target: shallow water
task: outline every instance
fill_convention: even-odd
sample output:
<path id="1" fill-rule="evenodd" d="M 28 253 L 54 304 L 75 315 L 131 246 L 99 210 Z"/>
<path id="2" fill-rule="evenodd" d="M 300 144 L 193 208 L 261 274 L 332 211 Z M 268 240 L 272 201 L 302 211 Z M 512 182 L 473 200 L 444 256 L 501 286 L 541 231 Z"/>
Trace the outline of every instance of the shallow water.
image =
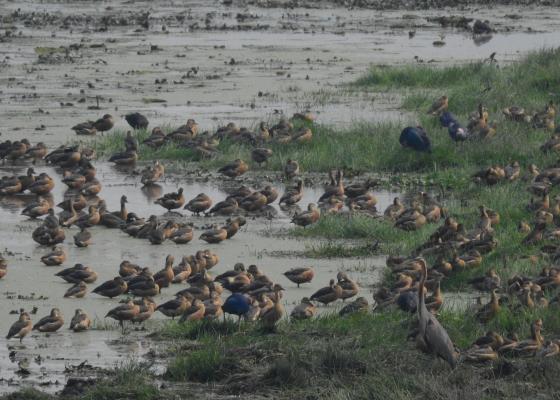
<path id="1" fill-rule="evenodd" d="M 209 245 L 198 239 L 202 229 L 195 229 L 195 239 L 187 245 L 177 245 L 169 241 L 160 246 L 152 245 L 147 240 L 133 239 L 121 231 L 97 227 L 92 228 L 93 243 L 89 248 L 81 249 L 73 246 L 72 237 L 79 229 L 75 227 L 66 230 L 67 241 L 62 245 L 68 250 L 68 260 L 61 267 L 45 267 L 39 258 L 51 250 L 32 241 L 31 232 L 40 223 L 19 215 L 22 209 L 34 196 L 25 195 L 0 198 L 0 219 L 2 223 L 2 249 L 8 249 L 14 256 L 5 255 L 9 263 L 7 276 L 0 281 L 2 308 L 0 312 L 0 332 L 6 332 L 18 316 L 9 313 L 22 307 L 28 310 L 37 307 L 37 314 L 31 317 L 35 321 L 48 314 L 52 307 L 60 308 L 68 324 L 76 308 L 82 308 L 95 320 L 97 326 L 115 326 L 112 320 L 104 320 L 104 315 L 118 303 L 119 299 L 108 299 L 89 293 L 82 299 L 63 299 L 63 294 L 71 286 L 53 274 L 78 262 L 90 266 L 100 275 L 96 283 L 88 285 L 88 292 L 97 285 L 118 275 L 118 267 L 121 261 L 126 259 L 155 271 L 163 268 L 166 255 L 173 254 L 177 264 L 183 255 L 194 254 L 197 250 L 210 249 L 219 255 L 221 261 L 209 273 L 216 275 L 232 268 L 235 263 L 256 264 L 274 281 L 282 284 L 286 290 L 284 300 L 288 311 L 302 298 L 327 285 L 338 271 L 348 271 L 349 276 L 359 282 L 362 295 L 371 300 L 371 285 L 378 281 L 384 262 L 384 257 L 337 259 L 307 259 L 299 254 L 308 246 L 318 244 L 316 240 L 289 239 L 284 235 L 277 236 L 290 226 L 290 217 L 273 204 L 278 214 L 277 218 L 248 217 L 246 226 L 232 239 L 216 245 Z M 49 372 L 44 380 L 62 379 L 55 374 L 67 363 L 78 364 L 86 360 L 94 366 L 110 366 L 131 356 L 143 356 L 147 350 L 140 333 L 122 342 L 119 331 L 94 331 L 83 334 L 70 333 L 66 327 L 47 338 L 44 334 L 34 333 L 25 338 L 22 350 L 16 340 L 8 342 L 1 336 L 0 347 L 7 354 L 14 346 L 19 356 L 33 360 L 38 354 L 46 359 L 42 366 Z M 98 178 L 103 182 L 101 197 L 107 201 L 110 210 L 117 210 L 121 194 L 128 196 L 128 210 L 147 217 L 151 214 L 162 215 L 165 211 L 143 192 L 138 177 L 121 171 L 106 163 L 98 162 L 96 166 Z M 208 193 L 216 202 L 226 198 L 226 188 L 215 181 L 202 182 L 171 175 L 161 185 L 161 192 L 166 193 L 183 187 L 189 199 L 201 192 Z M 281 274 L 289 268 L 312 265 L 317 273 L 312 283 L 298 288 Z M 52 167 L 36 166 L 37 173 L 46 172 L 57 180 L 53 194 L 55 204 L 62 199 L 65 187 L 59 180 L 60 176 Z M 186 221 L 194 222 L 195 227 L 224 222 L 225 218 L 190 216 L 188 211 L 182 211 Z M 19 379 L 15 372 L 19 367 L 6 357 L 0 357 L 0 367 L 4 372 L 1 377 Z M 161 304 L 187 285 L 178 284 L 164 290 L 154 301 Z M 322 193 L 321 188 L 307 188 L 301 204 L 315 202 Z M 397 193 L 376 192 L 379 208 L 383 210 Z M 14 173 L 23 174 L 26 167 L 0 167 L 0 175 Z M 321 307 L 321 312 L 335 311 L 339 306 Z M 165 319 L 163 314 L 157 313 L 152 317 L 156 321 Z M 38 364 L 30 378 L 38 379 L 35 373 L 40 371 Z M 33 299 L 21 299 L 17 295 L 28 297 L 33 295 Z"/>

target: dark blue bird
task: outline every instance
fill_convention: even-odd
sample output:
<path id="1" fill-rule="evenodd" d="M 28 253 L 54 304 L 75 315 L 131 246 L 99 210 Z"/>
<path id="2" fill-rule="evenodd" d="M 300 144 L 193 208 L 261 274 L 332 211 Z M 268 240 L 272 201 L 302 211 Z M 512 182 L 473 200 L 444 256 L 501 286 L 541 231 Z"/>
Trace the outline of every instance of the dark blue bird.
<path id="1" fill-rule="evenodd" d="M 408 147 L 413 149 L 419 151 L 431 152 L 431 144 L 429 139 L 425 131 L 422 127 L 419 126 L 415 127 L 406 127 L 401 133 L 399 140 L 400 144 L 404 147 Z"/>
<path id="2" fill-rule="evenodd" d="M 455 116 L 451 113 L 447 111 L 440 115 L 439 120 L 441 124 L 442 127 L 448 127 L 452 124 L 458 124 L 458 121 Z"/>
<path id="3" fill-rule="evenodd" d="M 238 293 L 234 293 L 228 297 L 223 304 L 222 309 L 225 313 L 236 315 L 239 317 L 238 322 L 240 321 L 242 315 L 246 314 L 250 309 L 251 302 L 249 298 L 242 294 Z"/>
<path id="4" fill-rule="evenodd" d="M 463 141 L 467 139 L 469 135 L 469 133 L 467 129 L 463 127 L 458 123 L 451 123 L 448 128 L 448 132 L 452 140 L 457 141 Z"/>
<path id="5" fill-rule="evenodd" d="M 418 295 L 417 291 L 413 290 L 414 291 L 408 291 L 400 293 L 396 301 L 396 303 L 401 310 L 405 312 L 414 313 L 417 311 L 418 301 Z"/>

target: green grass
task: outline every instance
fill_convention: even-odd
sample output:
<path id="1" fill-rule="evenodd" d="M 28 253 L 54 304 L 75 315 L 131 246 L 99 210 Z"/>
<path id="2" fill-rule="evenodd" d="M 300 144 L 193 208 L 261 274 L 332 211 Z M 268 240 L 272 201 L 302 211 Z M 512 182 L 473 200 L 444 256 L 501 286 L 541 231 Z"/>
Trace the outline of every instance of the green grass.
<path id="1" fill-rule="evenodd" d="M 467 392 L 476 388 L 474 383 L 483 381 L 492 388 L 499 388 L 505 398 L 518 398 L 529 381 L 535 393 L 545 394 L 551 388 L 545 373 L 535 373 L 534 368 L 550 368 L 552 372 L 560 370 L 559 361 L 524 360 L 504 358 L 502 362 L 512 362 L 525 379 L 495 381 L 487 375 L 492 366 L 484 367 L 461 363 L 455 371 L 450 371 L 444 362 L 418 352 L 406 338 L 415 318 L 399 312 L 385 311 L 372 314 L 360 314 L 341 318 L 331 313 L 311 320 L 294 322 L 281 321 L 277 333 L 264 335 L 258 325 L 244 324 L 238 330 L 223 334 L 198 330 L 197 348 L 180 350 L 168 367 L 167 377 L 175 381 L 198 382 L 214 381 L 216 385 L 212 387 L 220 394 L 241 395 L 255 394 L 277 398 L 305 398 L 310 395 L 328 399 L 373 398 L 418 398 L 427 397 L 448 398 L 453 393 Z M 460 349 L 465 349 L 489 328 L 505 334 L 515 331 L 522 338 L 529 337 L 529 324 L 537 318 L 545 320 L 545 337 L 554 337 L 560 333 L 560 317 L 555 309 L 517 312 L 505 309 L 485 327 L 471 318 L 467 318 L 461 313 L 444 308 L 438 317 Z M 186 338 L 194 331 L 186 325 L 163 327 L 162 337 L 177 337 L 178 330 L 183 329 Z M 216 330 L 222 332 L 229 331 L 216 326 Z M 528 378 L 527 371 L 533 371 L 533 375 Z"/>

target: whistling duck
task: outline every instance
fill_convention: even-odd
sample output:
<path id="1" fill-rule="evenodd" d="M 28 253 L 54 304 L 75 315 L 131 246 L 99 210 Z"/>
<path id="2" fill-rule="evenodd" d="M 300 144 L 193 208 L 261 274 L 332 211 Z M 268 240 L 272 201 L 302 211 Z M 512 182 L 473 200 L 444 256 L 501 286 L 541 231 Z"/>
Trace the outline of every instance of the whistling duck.
<path id="1" fill-rule="evenodd" d="M 295 188 L 286 189 L 285 193 L 282 196 L 279 201 L 279 204 L 292 205 L 296 204 L 302 199 L 303 195 L 303 181 L 299 179 Z"/>
<path id="2" fill-rule="evenodd" d="M 53 179 L 45 173 L 41 173 L 35 180 L 35 182 L 29 186 L 28 190 L 33 193 L 37 195 L 45 195 L 49 193 L 54 189 L 55 183 Z"/>
<path id="3" fill-rule="evenodd" d="M 272 287 L 276 298 L 274 301 L 274 305 L 270 308 L 264 312 L 261 312 L 260 319 L 263 322 L 264 326 L 270 329 L 274 329 L 277 322 L 282 318 L 285 313 L 285 309 L 281 302 L 281 293 L 284 289 L 280 285 L 276 284 Z"/>
<path id="4" fill-rule="evenodd" d="M 439 115 L 446 111 L 448 107 L 448 97 L 447 98 L 446 94 L 433 102 L 430 108 L 427 112 L 427 114 L 435 115 Z"/>
<path id="5" fill-rule="evenodd" d="M 34 174 L 35 172 L 33 168 L 28 168 L 25 175 L 17 177 L 21 184 L 21 192 L 23 192 L 26 190 L 35 182 L 36 178 Z"/>
<path id="6" fill-rule="evenodd" d="M 158 284 L 154 280 L 153 276 L 146 277 L 148 278 L 135 283 L 129 283 L 128 288 L 129 292 L 135 296 L 142 297 L 154 297 L 160 293 L 160 288 Z"/>
<path id="7" fill-rule="evenodd" d="M 33 325 L 32 321 L 31 321 L 29 313 L 22 310 L 21 311 L 18 321 L 12 324 L 6 337 L 7 341 L 8 340 L 14 337 L 19 338 L 21 343 L 24 337 L 32 331 Z"/>
<path id="8" fill-rule="evenodd" d="M 134 264 L 127 260 L 125 260 L 120 263 L 119 268 L 119 275 L 122 277 L 126 277 L 139 274 L 141 270 L 141 269 L 138 265 Z"/>
<path id="9" fill-rule="evenodd" d="M 490 302 L 484 305 L 477 311 L 475 316 L 477 320 L 483 323 L 487 323 L 496 316 L 499 312 L 501 307 L 500 307 L 496 289 L 491 290 L 491 298 Z"/>
<path id="10" fill-rule="evenodd" d="M 80 281 L 66 291 L 64 295 L 64 298 L 82 298 L 86 295 L 87 291 L 87 286 L 84 281 Z"/>
<path id="11" fill-rule="evenodd" d="M 139 301 L 134 302 L 139 306 L 139 313 L 130 320 L 134 323 L 143 323 L 151 317 L 155 311 L 156 305 L 154 301 L 150 298 L 143 298 Z"/>
<path id="12" fill-rule="evenodd" d="M 73 239 L 76 246 L 81 248 L 88 247 L 91 243 L 92 234 L 87 230 L 85 226 L 81 226 L 80 228 L 80 232 L 74 235 Z"/>
<path id="13" fill-rule="evenodd" d="M 176 298 L 168 301 L 156 307 L 155 311 L 159 311 L 163 314 L 168 317 L 174 318 L 183 314 L 187 308 L 190 308 L 191 302 L 186 296 L 182 294 L 178 294 Z"/>
<path id="14" fill-rule="evenodd" d="M 249 167 L 242 159 L 237 159 L 232 162 L 220 168 L 218 172 L 228 177 L 233 178 L 237 177 L 243 174 L 248 171 Z"/>
<path id="15" fill-rule="evenodd" d="M 65 172 L 64 170 L 62 182 L 66 184 L 70 189 L 78 189 L 78 190 L 82 188 L 86 181 L 86 177 L 85 176 L 78 173 L 72 173 L 72 171 L 66 170 Z"/>
<path id="16" fill-rule="evenodd" d="M 157 160 L 156 160 L 153 165 L 145 168 L 141 173 L 142 177 L 141 178 L 141 183 L 144 185 L 152 185 L 159 181 L 164 176 L 165 170 L 164 166 Z"/>
<path id="17" fill-rule="evenodd" d="M 290 314 L 290 317 L 295 320 L 299 320 L 310 319 L 315 315 L 316 311 L 316 307 L 306 296 L 301 300 L 300 304 L 295 307 Z"/>
<path id="18" fill-rule="evenodd" d="M 112 280 L 107 281 L 102 284 L 94 289 L 93 292 L 105 297 L 113 298 L 123 294 L 127 291 L 128 287 L 127 283 L 122 279 L 124 278 L 120 277 L 116 277 Z"/>
<path id="19" fill-rule="evenodd" d="M 148 119 L 143 115 L 137 112 L 136 112 L 125 115 L 125 119 L 130 126 L 134 129 L 136 130 L 141 129 L 145 129 L 148 127 L 149 123 Z"/>
<path id="20" fill-rule="evenodd" d="M 285 166 L 284 167 L 284 173 L 287 179 L 291 179 L 299 175 L 300 171 L 299 164 L 298 162 L 294 160 L 288 159 Z"/>
<path id="21" fill-rule="evenodd" d="M 136 151 L 132 150 L 127 150 L 123 152 L 118 152 L 114 154 L 109 158 L 109 162 L 113 162 L 117 165 L 130 165 L 135 164 L 138 159 L 138 154 Z"/>
<path id="22" fill-rule="evenodd" d="M 91 326 L 91 321 L 87 314 L 81 309 L 76 309 L 73 317 L 70 324 L 70 329 L 76 332 L 82 332 L 88 330 Z"/>
<path id="23" fill-rule="evenodd" d="M 28 159 L 30 158 L 33 159 L 32 163 L 35 164 L 37 160 L 42 160 L 47 154 L 48 150 L 46 146 L 43 142 L 39 142 L 34 146 L 29 147 L 26 151 L 24 157 Z"/>
<path id="24" fill-rule="evenodd" d="M 320 217 L 320 211 L 315 204 L 311 203 L 308 206 L 308 211 L 297 214 L 293 217 L 291 222 L 299 226 L 305 227 L 314 223 L 318 221 Z"/>
<path id="25" fill-rule="evenodd" d="M 153 128 L 150 136 L 142 142 L 142 143 L 151 148 L 156 149 L 164 145 L 166 141 L 166 137 L 164 132 L 158 127 L 154 127 L 156 128 Z"/>
<path id="26" fill-rule="evenodd" d="M 193 237 L 194 237 L 193 233 L 193 229 L 189 226 L 182 226 L 177 229 L 173 231 L 173 232 L 169 238 L 172 241 L 177 244 L 186 244 L 192 241 Z"/>
<path id="27" fill-rule="evenodd" d="M 81 194 L 88 197 L 92 196 L 96 196 L 102 190 L 102 186 L 99 180 L 95 178 L 90 178 L 92 179 L 87 180 L 81 190 Z"/>
<path id="28" fill-rule="evenodd" d="M 487 272 L 485 276 L 472 278 L 466 282 L 470 284 L 476 289 L 482 291 L 491 291 L 494 289 L 498 289 L 501 285 L 501 280 L 499 276 L 493 268 Z"/>
<path id="29" fill-rule="evenodd" d="M 63 264 L 66 259 L 67 255 L 65 249 L 60 246 L 55 246 L 51 252 L 41 257 L 41 261 L 48 266 L 57 266 Z"/>
<path id="30" fill-rule="evenodd" d="M 22 210 L 21 214 L 29 217 L 35 219 L 44 215 L 48 214 L 50 207 L 51 209 L 49 202 L 43 198 L 39 198 L 37 202 L 34 202 L 30 204 Z"/>
<path id="31" fill-rule="evenodd" d="M 243 217 L 238 217 L 233 219 L 229 218 L 226 221 L 226 225 L 222 228 L 227 230 L 227 239 L 231 239 L 239 230 L 240 226 L 241 226 L 245 225 L 246 221 Z"/>
<path id="32" fill-rule="evenodd" d="M 531 338 L 518 342 L 516 346 L 512 349 L 515 355 L 522 356 L 534 356 L 542 347 L 544 342 L 544 338 L 542 337 L 541 332 L 543 324 L 541 319 L 538 319 L 531 324 Z"/>
<path id="33" fill-rule="evenodd" d="M 216 244 L 221 242 L 226 239 L 227 239 L 227 233 L 228 235 L 227 229 L 214 227 L 213 229 L 210 229 L 201 234 L 199 238 L 205 241 L 210 244 Z"/>
<path id="34" fill-rule="evenodd" d="M 297 284 L 298 289 L 302 283 L 307 283 L 311 282 L 314 276 L 314 270 L 310 267 L 303 267 L 299 268 L 294 268 L 288 271 L 283 274 L 291 281 Z"/>
<path id="35" fill-rule="evenodd" d="M 50 313 L 50 315 L 42 318 L 34 325 L 32 329 L 41 332 L 45 332 L 50 333 L 55 332 L 63 326 L 64 322 L 63 316 L 58 308 L 53 308 Z"/>
<path id="36" fill-rule="evenodd" d="M 186 309 L 181 317 L 180 322 L 187 322 L 200 320 L 204 318 L 205 312 L 205 306 L 203 302 L 199 299 L 195 299 L 190 307 Z"/>
<path id="37" fill-rule="evenodd" d="M 136 316 L 137 316 L 140 311 L 139 305 L 133 303 L 132 301 L 128 301 L 127 303 L 123 304 L 112 309 L 106 314 L 105 318 L 109 317 L 114 319 L 118 321 L 124 332 L 124 322 L 132 320 Z"/>
<path id="38" fill-rule="evenodd" d="M 359 297 L 351 303 L 348 304 L 339 311 L 339 315 L 342 316 L 358 313 L 366 313 L 368 310 L 369 305 L 367 300 L 363 297 Z"/>
<path id="39" fill-rule="evenodd" d="M 60 277 L 66 281 L 75 284 L 80 282 L 91 283 L 95 282 L 97 279 L 97 274 L 91 267 L 80 264 L 75 264 L 73 267 L 62 270 L 55 274 L 55 275 Z"/>
<path id="40" fill-rule="evenodd" d="M 174 259 L 173 255 L 167 255 L 165 262 L 165 267 L 161 270 L 157 272 L 153 275 L 154 280 L 160 288 L 164 287 L 168 287 L 171 282 L 173 281 L 174 277 L 173 267 Z"/>
<path id="41" fill-rule="evenodd" d="M 164 208 L 168 210 L 168 212 L 173 209 L 177 209 L 183 207 L 185 200 L 183 193 L 183 188 L 179 188 L 179 189 L 175 194 L 174 192 L 165 194 L 164 196 L 156 200 L 155 203 L 160 205 Z"/>
<path id="42" fill-rule="evenodd" d="M 342 289 L 340 297 L 343 301 L 358 294 L 359 288 L 357 284 L 347 276 L 347 274 L 343 272 L 338 272 L 337 277 L 338 284 Z"/>
<path id="43" fill-rule="evenodd" d="M 249 212 L 257 211 L 264 207 L 267 203 L 267 197 L 259 191 L 255 191 L 241 200 L 238 204 L 240 207 Z"/>
<path id="44" fill-rule="evenodd" d="M 270 157 L 271 157 L 273 153 L 271 149 L 265 148 L 255 148 L 251 153 L 252 160 L 257 163 L 260 167 L 264 162 L 265 164 Z"/>
<path id="45" fill-rule="evenodd" d="M 184 209 L 188 210 L 198 215 L 202 212 L 206 211 L 208 209 L 212 206 L 212 201 L 210 197 L 203 193 L 199 193 L 195 198 L 191 200 L 185 205 Z"/>
<path id="46" fill-rule="evenodd" d="M 329 286 L 320 289 L 313 294 L 309 299 L 314 300 L 321 302 L 325 305 L 335 301 L 340 298 L 341 298 L 342 294 L 342 287 L 338 284 L 336 284 L 334 279 L 331 279 L 329 285 Z"/>

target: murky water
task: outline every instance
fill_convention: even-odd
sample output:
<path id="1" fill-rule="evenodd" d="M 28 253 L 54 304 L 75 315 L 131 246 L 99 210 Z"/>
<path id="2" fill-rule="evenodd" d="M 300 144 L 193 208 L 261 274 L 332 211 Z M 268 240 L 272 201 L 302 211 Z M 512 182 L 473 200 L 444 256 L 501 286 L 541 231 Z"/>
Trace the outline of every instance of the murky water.
<path id="1" fill-rule="evenodd" d="M 60 308 L 68 324 L 76 308 L 82 308 L 95 320 L 97 326 L 114 325 L 111 320 L 103 320 L 106 312 L 117 304 L 118 299 L 108 299 L 89 293 L 82 299 L 64 299 L 63 294 L 71 286 L 53 274 L 78 262 L 90 266 L 99 274 L 98 282 L 87 286 L 90 291 L 98 284 L 117 275 L 120 262 L 126 259 L 155 271 L 163 268 L 166 255 L 171 253 L 178 262 L 183 255 L 194 254 L 197 250 L 210 249 L 219 255 L 220 263 L 209 272 L 216 275 L 232 268 L 235 263 L 256 264 L 274 281 L 282 284 L 286 289 L 284 300 L 288 310 L 302 298 L 327 285 L 330 278 L 335 277 L 338 271 L 344 270 L 362 286 L 361 294 L 371 300 L 371 285 L 377 281 L 384 264 L 384 257 L 374 257 L 359 259 L 309 259 L 299 256 L 290 256 L 290 252 L 302 252 L 309 246 L 318 244 L 316 240 L 289 239 L 279 233 L 290 227 L 290 217 L 274 205 L 279 217 L 271 219 L 249 217 L 247 224 L 234 238 L 216 245 L 209 245 L 197 238 L 203 230 L 195 230 L 195 239 L 187 245 L 177 245 L 169 241 L 160 246 L 152 245 L 147 240 L 133 239 L 121 231 L 97 227 L 92 228 L 93 244 L 85 249 L 74 247 L 71 237 L 79 230 L 75 227 L 66 230 L 67 241 L 62 245 L 68 250 L 68 260 L 61 267 L 45 267 L 39 258 L 51 250 L 32 241 L 31 232 L 39 224 L 20 215 L 21 210 L 34 196 L 25 195 L 0 198 L 0 219 L 2 223 L 2 248 L 16 255 L 6 257 L 9 262 L 9 273 L 0 282 L 2 308 L 0 322 L 0 332 L 6 332 L 18 316 L 9 313 L 22 307 L 28 310 L 37 307 L 37 314 L 32 317 L 34 321 L 49 313 L 52 307 Z M 47 338 L 44 334 L 34 333 L 25 339 L 22 347 L 15 341 L 8 342 L 2 337 L 0 341 L 0 355 L 15 349 L 19 356 L 32 360 L 39 354 L 44 360 L 42 367 L 49 371 L 46 380 L 53 380 L 53 371 L 62 371 L 65 364 L 78 364 L 86 360 L 93 365 L 110 366 L 132 355 L 142 356 L 147 350 L 140 334 L 123 342 L 118 331 L 98 331 L 79 334 L 68 332 L 66 327 Z M 128 209 L 142 216 L 161 215 L 166 211 L 154 203 L 138 183 L 139 177 L 121 172 L 111 165 L 99 162 L 97 175 L 104 185 L 100 196 L 107 201 L 110 210 L 116 210 L 121 195 L 126 194 L 129 200 Z M 225 187 L 215 182 L 198 182 L 171 175 L 161 185 L 161 193 L 176 191 L 179 186 L 184 188 L 187 198 L 192 198 L 202 191 L 218 202 L 226 197 Z M 317 275 L 312 283 L 298 288 L 281 274 L 289 268 L 313 265 Z M 60 176 L 53 168 L 37 166 L 37 172 L 46 172 L 57 179 L 53 194 L 55 203 L 62 199 L 66 187 L 60 181 Z M 185 221 L 193 222 L 198 227 L 212 223 L 224 223 L 224 217 L 196 217 L 183 210 Z M 0 365 L 5 379 L 20 379 L 14 374 L 19 366 L 5 357 L 0 357 Z M 316 201 L 322 193 L 322 188 L 306 188 L 301 205 Z M 155 298 L 157 304 L 167 300 L 186 285 L 173 285 Z M 377 192 L 379 209 L 384 209 L 396 194 L 388 192 Z M 24 172 L 25 167 L 0 167 L 0 175 Z M 157 312 L 152 319 L 156 321 L 166 318 Z M 335 311 L 335 307 L 323 307 L 321 311 Z M 283 185 L 278 185 L 278 190 L 284 191 Z M 35 370 L 40 371 L 41 367 L 37 364 Z"/>

